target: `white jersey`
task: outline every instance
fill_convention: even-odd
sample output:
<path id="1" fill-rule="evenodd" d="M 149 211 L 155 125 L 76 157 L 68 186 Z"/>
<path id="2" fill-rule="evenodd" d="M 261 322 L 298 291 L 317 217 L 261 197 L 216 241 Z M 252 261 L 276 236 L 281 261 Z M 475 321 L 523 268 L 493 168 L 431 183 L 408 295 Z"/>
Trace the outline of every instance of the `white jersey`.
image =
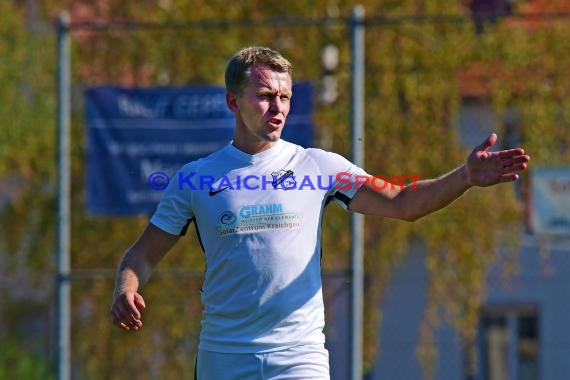
<path id="1" fill-rule="evenodd" d="M 244 353 L 265 352 L 307 344 L 324 343 L 324 310 L 321 281 L 321 226 L 324 207 L 333 199 L 345 208 L 358 189 L 358 185 L 367 174 L 340 155 L 313 148 L 308 149 L 280 140 L 273 148 L 254 155 L 247 154 L 229 144 L 215 153 L 186 165 L 172 178 L 151 220 L 152 224 L 169 233 L 177 235 L 184 234 L 190 222 L 195 221 L 200 242 L 204 251 L 206 264 L 205 279 L 201 293 L 204 310 L 199 349 L 229 353 Z"/>

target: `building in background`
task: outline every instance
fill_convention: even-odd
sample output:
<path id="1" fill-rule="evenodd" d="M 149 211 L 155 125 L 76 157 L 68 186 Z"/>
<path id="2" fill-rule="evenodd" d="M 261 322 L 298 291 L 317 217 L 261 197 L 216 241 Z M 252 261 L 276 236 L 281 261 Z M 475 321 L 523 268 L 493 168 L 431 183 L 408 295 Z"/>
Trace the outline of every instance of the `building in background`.
<path id="1" fill-rule="evenodd" d="M 475 374 L 470 374 L 467 368 L 466 357 L 457 333 L 451 326 L 443 324 L 436 334 L 436 344 L 439 354 L 434 379 L 447 380 L 467 379 L 480 380 L 556 380 L 570 378 L 570 320 L 567 316 L 570 311 L 570 235 L 536 235 L 529 233 L 523 236 L 520 249 L 513 258 L 504 250 L 486 278 L 487 299 L 480 307 L 480 317 L 477 335 L 477 361 Z M 421 320 L 426 305 L 428 273 L 425 264 L 425 250 L 421 243 L 413 244 L 406 260 L 393 277 L 390 288 L 380 307 L 384 313 L 380 329 L 379 356 L 367 380 L 394 379 L 421 379 L 422 374 L 416 351 L 419 340 Z M 518 146 L 520 125 L 515 110 L 510 110 L 504 115 L 496 115 L 486 100 L 493 87 L 487 76 L 491 73 L 500 75 L 501 67 L 485 67 L 474 65 L 458 74 L 463 96 L 463 105 L 457 122 L 460 138 L 467 147 L 474 146 L 502 125 L 506 131 L 506 136 L 501 136 L 501 148 Z M 489 16 L 504 17 L 512 13 L 512 0 L 472 0 L 470 6 L 481 33 L 485 32 L 480 18 Z M 524 13 L 553 14 L 570 11 L 570 2 L 561 2 L 555 7 L 547 7 L 545 0 L 528 1 L 520 7 Z M 514 18 L 511 22 L 534 28 L 547 21 L 542 18 L 523 20 Z M 526 199 L 528 210 L 538 200 Z M 562 196 L 570 196 L 569 188 L 563 186 L 566 191 Z"/>

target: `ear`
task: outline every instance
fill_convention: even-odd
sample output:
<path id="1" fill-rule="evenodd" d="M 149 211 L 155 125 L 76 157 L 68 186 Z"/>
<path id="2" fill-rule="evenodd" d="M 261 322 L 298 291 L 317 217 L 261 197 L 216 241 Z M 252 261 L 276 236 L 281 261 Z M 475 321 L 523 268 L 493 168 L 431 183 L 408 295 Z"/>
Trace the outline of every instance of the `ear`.
<path id="1" fill-rule="evenodd" d="M 231 112 L 237 112 L 238 108 L 239 108 L 237 102 L 237 94 L 236 94 L 232 92 L 226 92 L 226 103 Z"/>

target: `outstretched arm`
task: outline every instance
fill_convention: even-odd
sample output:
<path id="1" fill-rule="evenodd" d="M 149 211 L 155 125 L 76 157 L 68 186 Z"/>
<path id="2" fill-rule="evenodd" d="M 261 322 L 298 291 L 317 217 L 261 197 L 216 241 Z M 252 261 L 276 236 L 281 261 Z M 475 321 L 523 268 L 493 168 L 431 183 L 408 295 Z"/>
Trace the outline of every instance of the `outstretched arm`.
<path id="1" fill-rule="evenodd" d="M 497 138 L 496 134 L 491 134 L 485 141 L 471 152 L 464 165 L 436 179 L 420 181 L 402 188 L 397 186 L 373 186 L 367 183 L 358 192 L 349 204 L 349 209 L 356 212 L 412 221 L 445 207 L 459 197 L 470 188 L 474 186 L 486 187 L 500 183 L 516 181 L 519 177 L 518 173 L 526 168 L 530 158 L 521 148 L 492 152 L 488 151 L 496 142 Z"/>
<path id="2" fill-rule="evenodd" d="M 178 240 L 179 236 L 169 234 L 149 223 L 140 237 L 125 253 L 119 265 L 113 297 L 113 303 L 111 309 L 111 316 L 114 324 L 126 330 L 139 330 L 142 326 L 141 312 L 146 306 L 143 298 L 138 291 L 148 280 L 154 267 L 166 254 Z"/>

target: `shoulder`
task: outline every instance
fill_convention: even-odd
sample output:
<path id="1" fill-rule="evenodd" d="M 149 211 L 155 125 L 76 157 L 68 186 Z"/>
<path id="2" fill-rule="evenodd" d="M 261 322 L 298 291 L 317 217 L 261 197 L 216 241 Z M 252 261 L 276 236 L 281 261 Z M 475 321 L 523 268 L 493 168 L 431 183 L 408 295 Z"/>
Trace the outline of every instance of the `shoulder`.
<path id="1" fill-rule="evenodd" d="M 307 158 L 315 160 L 316 162 L 330 160 L 336 160 L 347 161 L 344 157 L 339 154 L 322 149 L 313 147 L 305 148 L 299 145 L 282 140 L 286 149 L 290 152 L 296 155 L 306 156 Z"/>
<path id="2" fill-rule="evenodd" d="M 355 171 L 356 166 L 350 161 L 341 155 L 337 153 L 318 148 L 305 148 L 298 145 L 286 142 L 286 146 L 285 148 L 289 150 L 291 156 L 294 156 L 298 162 L 303 162 L 312 166 L 318 172 L 327 174 L 351 171 Z"/>
<path id="3" fill-rule="evenodd" d="M 181 171 L 186 173 L 191 172 L 197 172 L 205 168 L 209 168 L 213 165 L 221 165 L 228 163 L 229 160 L 227 154 L 227 147 L 222 147 L 222 148 L 203 157 L 197 159 L 193 161 L 189 162 L 182 166 Z"/>
<path id="4" fill-rule="evenodd" d="M 306 148 L 306 154 L 312 159 L 320 166 L 339 165 L 346 165 L 350 164 L 350 161 L 341 155 L 337 153 L 329 151 L 324 150 L 319 148 Z"/>

